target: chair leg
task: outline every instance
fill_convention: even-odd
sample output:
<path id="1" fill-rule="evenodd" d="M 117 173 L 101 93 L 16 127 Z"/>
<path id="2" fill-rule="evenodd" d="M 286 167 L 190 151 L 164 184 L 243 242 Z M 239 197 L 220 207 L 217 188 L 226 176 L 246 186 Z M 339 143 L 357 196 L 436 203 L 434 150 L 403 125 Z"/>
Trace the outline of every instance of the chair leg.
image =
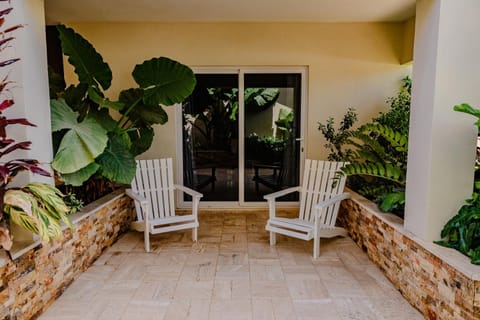
<path id="1" fill-rule="evenodd" d="M 270 245 L 272 246 L 276 244 L 276 234 L 274 232 L 270 232 Z"/>
<path id="2" fill-rule="evenodd" d="M 198 234 L 198 230 L 197 230 L 198 228 L 196 227 L 192 229 L 192 238 L 194 242 L 197 242 Z"/>
<path id="3" fill-rule="evenodd" d="M 319 257 L 320 251 L 320 237 L 316 237 L 315 236 L 314 241 L 313 258 L 316 259 Z"/>
<path id="4" fill-rule="evenodd" d="M 144 236 L 145 250 L 147 253 L 150 252 L 150 246 L 149 235 L 149 231 L 147 230 L 144 231 Z"/>

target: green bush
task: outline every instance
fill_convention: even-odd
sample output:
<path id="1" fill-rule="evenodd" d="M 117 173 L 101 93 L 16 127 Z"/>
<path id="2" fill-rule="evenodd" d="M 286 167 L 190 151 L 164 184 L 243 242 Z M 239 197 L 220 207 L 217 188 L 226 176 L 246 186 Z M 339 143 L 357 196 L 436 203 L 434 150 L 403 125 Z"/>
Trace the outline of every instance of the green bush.
<path id="1" fill-rule="evenodd" d="M 348 161 L 352 155 L 352 150 L 347 145 L 348 140 L 355 131 L 352 128 L 358 118 L 357 114 L 354 108 L 349 108 L 343 117 L 343 118 L 338 129 L 334 127 L 335 122 L 333 117 L 329 117 L 326 124 L 318 123 L 318 129 L 321 131 L 328 143 L 324 145 L 329 151 L 328 160 L 333 161 Z"/>
<path id="2" fill-rule="evenodd" d="M 319 123 L 319 129 L 327 141 L 326 146 L 329 150 L 328 160 L 336 161 L 347 161 L 351 163 L 344 167 L 341 174 L 349 175 L 347 182 L 348 186 L 368 198 L 376 202 L 381 210 L 392 212 L 403 217 L 405 197 L 405 184 L 407 163 L 409 118 L 410 114 L 411 80 L 408 76 L 402 80 L 402 85 L 396 96 L 387 99 L 390 109 L 386 112 L 382 112 L 369 123 L 361 126 L 355 130 L 351 128 L 358 118 L 354 108 L 349 108 L 343 118 L 338 129 L 334 129 L 334 120 L 331 116 L 325 124 Z"/>

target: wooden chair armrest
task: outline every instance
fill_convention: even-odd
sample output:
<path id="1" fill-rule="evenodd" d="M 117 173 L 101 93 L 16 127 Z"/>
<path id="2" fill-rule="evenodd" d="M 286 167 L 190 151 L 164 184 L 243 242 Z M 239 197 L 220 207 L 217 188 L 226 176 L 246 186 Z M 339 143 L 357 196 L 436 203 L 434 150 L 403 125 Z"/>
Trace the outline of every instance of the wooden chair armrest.
<path id="1" fill-rule="evenodd" d="M 139 194 L 135 192 L 131 189 L 126 189 L 126 191 L 125 191 L 128 196 L 137 201 L 140 202 L 141 205 L 146 205 L 148 200 Z"/>
<path id="2" fill-rule="evenodd" d="M 175 188 L 188 194 L 193 197 L 198 198 L 202 198 L 203 196 L 203 194 L 196 191 L 190 188 L 180 185 L 174 184 Z"/>
<path id="3" fill-rule="evenodd" d="M 318 213 L 319 212 L 324 208 L 332 205 L 343 200 L 350 198 L 350 193 L 345 192 L 345 193 L 340 194 L 333 197 L 324 201 L 320 202 L 315 205 L 315 211 L 316 209 Z"/>
<path id="4" fill-rule="evenodd" d="M 296 186 L 298 187 L 292 187 L 269 194 L 265 195 L 264 198 L 266 200 L 270 201 L 282 196 L 295 192 L 297 192 L 301 191 L 302 187 L 300 186 Z"/>

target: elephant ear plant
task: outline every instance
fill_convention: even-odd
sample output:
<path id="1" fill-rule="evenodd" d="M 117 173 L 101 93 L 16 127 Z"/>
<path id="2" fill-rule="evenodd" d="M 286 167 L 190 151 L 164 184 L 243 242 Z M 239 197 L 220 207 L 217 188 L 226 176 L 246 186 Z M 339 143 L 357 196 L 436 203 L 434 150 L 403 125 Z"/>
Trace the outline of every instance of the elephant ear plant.
<path id="1" fill-rule="evenodd" d="M 50 173 L 41 168 L 38 161 L 33 159 L 13 159 L 12 153 L 19 150 L 29 150 L 31 142 L 27 141 L 16 142 L 13 138 L 7 136 L 7 128 L 13 125 L 35 126 L 24 118 L 10 118 L 4 115 L 4 111 L 15 105 L 10 89 L 13 84 L 8 78 L 8 70 L 0 82 L 0 209 L 0 245 L 9 253 L 12 246 L 12 237 L 10 231 L 10 222 L 14 222 L 23 228 L 38 234 L 44 242 L 54 238 L 60 238 L 62 234 L 62 229 L 59 221 L 63 221 L 68 227 L 73 227 L 67 215 L 71 209 L 63 202 L 63 195 L 55 188 L 47 184 L 39 183 L 32 183 L 20 188 L 8 188 L 9 184 L 19 172 L 25 171 L 50 177 Z M 13 46 L 11 33 L 23 25 L 17 25 L 0 31 L 4 37 L 0 42 L 0 54 L 7 46 Z M 0 61 L 0 68 L 4 68 L 18 61 L 18 57 Z M 12 7 L 0 11 L 0 26 L 5 20 L 5 16 L 12 12 Z"/>
<path id="2" fill-rule="evenodd" d="M 443 240 L 435 242 L 440 245 L 458 250 L 465 255 L 471 258 L 471 262 L 480 266 L 480 180 L 476 176 L 474 184 L 474 191 L 471 199 L 466 200 L 466 204 L 461 207 L 456 215 L 447 222 L 441 232 L 441 237 Z M 480 133 L 480 109 L 473 108 L 467 104 L 462 104 L 454 106 L 454 110 L 472 115 L 478 118 L 475 123 Z M 476 171 L 478 171 L 479 158 L 477 149 Z"/>
<path id="3" fill-rule="evenodd" d="M 192 93 L 196 83 L 195 77 L 192 70 L 179 62 L 163 57 L 151 59 L 135 66 L 132 75 L 138 86 L 121 91 L 116 102 L 107 98 L 105 92 L 110 87 L 112 80 L 112 73 L 109 66 L 91 44 L 74 30 L 63 25 L 57 26 L 63 52 L 68 58 L 69 63 L 73 66 L 79 82 L 66 88 L 58 87 L 59 81 L 55 81 L 56 99 L 51 100 L 52 129 L 54 136 L 55 155 L 52 166 L 60 175 L 66 185 L 79 186 L 92 177 L 98 176 L 117 183 L 128 184 L 132 181 L 136 169 L 135 156 L 148 150 L 152 143 L 154 135 L 153 125 L 166 123 L 169 119 L 162 105 L 167 106 L 182 102 Z M 111 117 L 111 111 L 119 116 Z"/>

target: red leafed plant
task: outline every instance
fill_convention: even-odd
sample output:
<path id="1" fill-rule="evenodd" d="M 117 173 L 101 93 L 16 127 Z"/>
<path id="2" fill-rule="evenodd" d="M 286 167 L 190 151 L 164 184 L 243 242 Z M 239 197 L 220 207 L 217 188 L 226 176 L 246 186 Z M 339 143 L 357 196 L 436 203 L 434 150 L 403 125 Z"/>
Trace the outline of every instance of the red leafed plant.
<path id="1" fill-rule="evenodd" d="M 5 212 L 4 205 L 4 197 L 7 190 L 8 183 L 21 171 L 27 171 L 46 176 L 50 176 L 50 174 L 39 166 L 39 161 L 31 159 L 15 159 L 4 161 L 5 157 L 17 150 L 28 150 L 32 142 L 28 141 L 16 142 L 14 139 L 7 137 L 7 126 L 14 125 L 36 126 L 24 118 L 9 118 L 4 115 L 4 111 L 14 105 L 14 101 L 10 89 L 12 82 L 8 80 L 8 69 L 5 74 L 1 79 L 0 84 L 0 181 L 0 208 L 3 208 L 0 212 L 0 246 L 9 251 L 12 245 L 11 237 L 8 225 L 9 225 L 8 216 Z M 0 54 L 12 44 L 12 40 L 16 39 L 12 36 L 12 32 L 22 27 L 22 25 L 17 25 L 0 30 Z M 5 16 L 9 14 L 14 8 L 10 7 L 0 11 L 0 28 L 2 28 L 5 22 Z M 0 69 L 17 62 L 19 58 L 0 59 Z"/>

